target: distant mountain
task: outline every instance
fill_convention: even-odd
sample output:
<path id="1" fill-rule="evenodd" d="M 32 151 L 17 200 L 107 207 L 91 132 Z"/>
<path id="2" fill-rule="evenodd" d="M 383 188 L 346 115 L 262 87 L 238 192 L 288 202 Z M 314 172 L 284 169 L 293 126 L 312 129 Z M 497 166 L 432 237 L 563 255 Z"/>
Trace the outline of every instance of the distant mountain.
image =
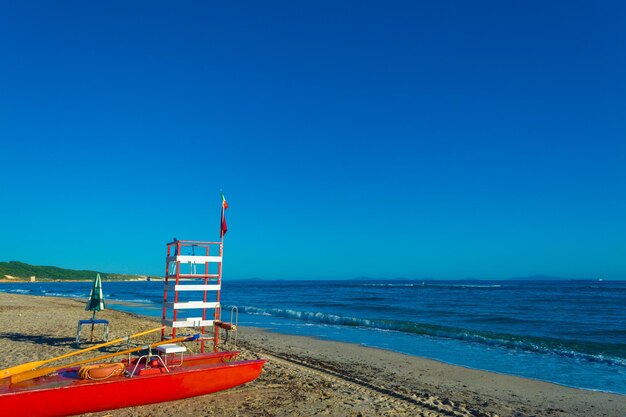
<path id="1" fill-rule="evenodd" d="M 19 281 L 28 280 L 34 276 L 37 281 L 65 280 L 70 281 L 93 280 L 98 272 L 103 280 L 139 280 L 146 279 L 146 276 L 138 275 L 118 274 L 87 270 L 80 270 L 66 269 L 53 266 L 37 266 L 17 261 L 12 261 L 8 262 L 0 262 L 0 281 L 5 279 Z"/>

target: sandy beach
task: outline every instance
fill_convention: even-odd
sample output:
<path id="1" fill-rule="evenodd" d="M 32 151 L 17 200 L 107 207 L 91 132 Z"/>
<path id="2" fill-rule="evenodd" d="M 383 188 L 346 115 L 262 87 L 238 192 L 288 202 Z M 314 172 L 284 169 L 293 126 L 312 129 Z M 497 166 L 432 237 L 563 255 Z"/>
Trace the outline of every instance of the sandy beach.
<path id="1" fill-rule="evenodd" d="M 178 401 L 90 414 L 89 416 L 314 416 L 320 415 L 339 416 L 626 416 L 626 396 L 574 389 L 539 381 L 468 369 L 421 358 L 361 346 L 279 334 L 255 328 L 240 327 L 239 346 L 243 358 L 262 357 L 268 360 L 260 379 L 246 385 L 215 394 Z M 82 302 L 73 299 L 28 296 L 0 293 L 0 369 L 29 361 L 49 358 L 75 350 L 76 325 L 78 320 L 89 318 Z M 157 320 L 108 309 L 99 313 L 98 317 L 110 320 L 110 338 L 119 338 L 158 326 Z M 157 341 L 156 334 L 142 340 Z M 101 337 L 101 329 L 96 329 L 96 335 Z"/>

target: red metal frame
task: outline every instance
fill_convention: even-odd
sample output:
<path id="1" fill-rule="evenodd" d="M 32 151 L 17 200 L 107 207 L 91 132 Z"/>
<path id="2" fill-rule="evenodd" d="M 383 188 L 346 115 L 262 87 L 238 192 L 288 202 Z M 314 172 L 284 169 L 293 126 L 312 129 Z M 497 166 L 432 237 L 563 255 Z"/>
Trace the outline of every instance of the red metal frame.
<path id="1" fill-rule="evenodd" d="M 205 262 L 204 273 L 198 274 L 194 266 L 190 273 L 181 274 L 180 261 L 177 260 L 169 261 L 173 256 L 181 256 L 186 248 L 193 248 L 192 252 L 197 248 L 204 248 L 205 256 L 211 256 L 211 248 L 217 248 L 218 255 L 213 255 L 223 258 L 223 241 L 217 242 L 182 240 L 175 240 L 167 244 L 167 249 L 162 318 L 164 324 L 168 317 L 168 309 L 166 305 L 168 301 L 168 291 L 167 286 L 173 278 L 177 287 L 182 280 L 197 279 L 202 279 L 203 285 L 207 285 L 214 279 L 219 288 L 216 292 L 216 301 L 218 305 L 214 310 L 214 320 L 220 320 L 221 316 L 221 308 L 220 304 L 221 294 L 222 268 L 222 262 L 217 262 L 217 274 L 211 274 L 209 266 L 210 262 Z M 219 340 L 219 327 L 214 328 L 213 336 L 209 338 L 205 337 L 206 332 L 205 327 L 203 324 L 200 328 L 200 351 L 204 354 L 205 342 L 209 340 L 213 340 L 213 351 L 217 351 Z M 177 331 L 177 327 L 172 327 L 170 335 L 166 335 L 166 329 L 162 329 L 161 339 L 164 340 L 168 337 L 175 338 Z M 172 307 L 172 322 L 177 321 L 178 315 L 178 310 Z M 202 307 L 202 320 L 207 320 L 207 307 Z M 208 296 L 208 291 L 204 288 L 202 301 L 206 304 Z M 170 262 L 176 262 L 175 269 L 175 274 L 170 274 L 171 268 Z M 174 295 L 174 303 L 178 303 L 178 291 L 175 286 Z"/>

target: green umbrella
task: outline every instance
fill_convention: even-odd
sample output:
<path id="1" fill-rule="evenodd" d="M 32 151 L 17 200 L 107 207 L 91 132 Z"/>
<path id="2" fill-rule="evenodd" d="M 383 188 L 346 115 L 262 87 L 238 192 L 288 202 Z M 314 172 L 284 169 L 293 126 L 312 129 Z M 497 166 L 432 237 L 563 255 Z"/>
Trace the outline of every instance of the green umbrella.
<path id="1" fill-rule="evenodd" d="M 85 310 L 93 312 L 92 316 L 92 320 L 94 320 L 97 311 L 105 310 L 105 305 L 102 287 L 101 277 L 98 273 L 94 281 L 89 298 L 87 302 Z M 93 335 L 94 323 L 92 323 L 91 336 L 91 341 L 93 341 Z"/>

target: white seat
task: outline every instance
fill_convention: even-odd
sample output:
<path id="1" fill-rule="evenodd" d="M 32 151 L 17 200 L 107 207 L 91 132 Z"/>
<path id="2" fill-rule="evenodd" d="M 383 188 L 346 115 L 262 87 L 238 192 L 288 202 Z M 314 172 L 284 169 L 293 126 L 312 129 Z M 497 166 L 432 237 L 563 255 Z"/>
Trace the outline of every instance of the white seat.
<path id="1" fill-rule="evenodd" d="M 169 354 L 173 354 L 180 353 L 180 359 L 179 367 L 183 362 L 184 353 L 188 350 L 185 346 L 172 343 L 170 344 L 165 344 L 157 346 L 156 350 L 160 352 L 166 366 L 167 366 L 168 356 Z"/>
<path id="2" fill-rule="evenodd" d="M 186 352 L 187 348 L 185 346 L 176 344 L 164 344 L 156 347 L 157 350 L 166 354 L 181 353 Z"/>

